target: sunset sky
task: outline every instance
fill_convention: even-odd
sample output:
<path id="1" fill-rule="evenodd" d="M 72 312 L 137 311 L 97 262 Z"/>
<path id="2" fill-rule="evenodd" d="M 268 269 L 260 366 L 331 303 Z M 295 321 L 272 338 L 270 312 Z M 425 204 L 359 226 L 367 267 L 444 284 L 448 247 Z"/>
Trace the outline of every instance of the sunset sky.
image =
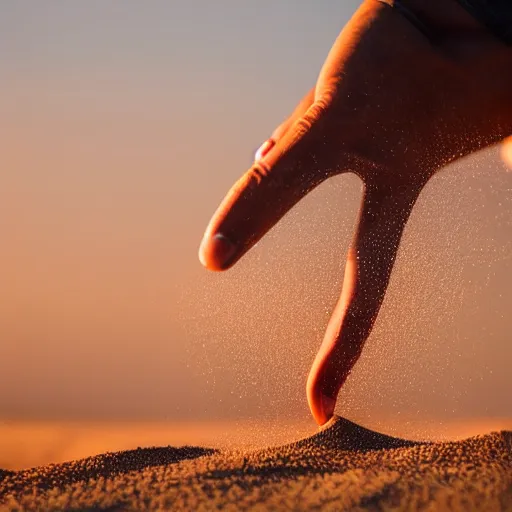
<path id="1" fill-rule="evenodd" d="M 196 254 L 206 223 L 231 184 L 250 166 L 254 151 L 313 84 L 332 42 L 359 2 L 355 0 L 296 1 L 178 0 L 124 1 L 3 0 L 0 4 L 0 392 L 0 418 L 214 418 L 307 416 L 305 381 L 341 284 L 342 270 L 360 198 L 361 184 L 351 175 L 332 180 L 315 190 L 231 271 L 213 275 L 201 267 Z M 512 180 L 494 147 L 440 173 L 425 189 L 408 226 L 387 299 L 365 353 L 340 396 L 338 411 L 358 420 L 379 414 L 451 417 L 511 416 L 512 362 Z"/>

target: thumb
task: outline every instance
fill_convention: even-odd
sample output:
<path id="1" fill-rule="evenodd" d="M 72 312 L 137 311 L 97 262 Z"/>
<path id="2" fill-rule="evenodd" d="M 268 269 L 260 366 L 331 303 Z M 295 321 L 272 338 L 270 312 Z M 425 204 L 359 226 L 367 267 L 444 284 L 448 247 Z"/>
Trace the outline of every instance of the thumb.
<path id="1" fill-rule="evenodd" d="M 313 87 L 302 99 L 288 118 L 276 128 L 269 139 L 263 143 L 257 151 L 255 156 L 255 160 L 258 161 L 266 155 L 294 124 L 299 119 L 305 114 L 314 102 L 315 96 L 315 87 Z"/>
<path id="2" fill-rule="evenodd" d="M 291 125 L 268 153 L 255 163 L 233 186 L 215 213 L 206 230 L 199 252 L 199 257 L 204 266 L 212 270 L 223 270 L 228 268 L 239 259 L 303 197 L 327 177 L 325 170 L 327 164 L 322 139 L 325 111 L 319 104 L 314 103 Z"/>

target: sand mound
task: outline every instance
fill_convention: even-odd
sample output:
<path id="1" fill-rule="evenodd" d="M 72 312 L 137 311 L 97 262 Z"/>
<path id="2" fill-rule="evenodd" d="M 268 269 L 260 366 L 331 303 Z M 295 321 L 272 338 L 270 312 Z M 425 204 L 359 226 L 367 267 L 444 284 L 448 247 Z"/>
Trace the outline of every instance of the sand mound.
<path id="1" fill-rule="evenodd" d="M 362 451 L 399 448 L 413 446 L 426 443 L 416 442 L 389 436 L 367 429 L 341 417 L 335 416 L 314 435 L 292 444 L 297 448 L 318 445 L 325 449 L 333 450 Z"/>
<path id="2" fill-rule="evenodd" d="M 335 418 L 318 433 L 306 439 L 283 446 L 250 452 L 217 451 L 199 448 L 157 448 L 102 455 L 69 463 L 4 474 L 0 482 L 0 497 L 6 510 L 117 510 L 210 510 L 220 508 L 224 510 L 254 509 L 259 510 L 308 510 L 315 508 L 325 510 L 380 510 L 384 508 L 477 511 L 512 510 L 512 432 L 494 433 L 461 441 L 444 443 L 418 443 L 390 437 L 371 431 L 340 418 Z"/>

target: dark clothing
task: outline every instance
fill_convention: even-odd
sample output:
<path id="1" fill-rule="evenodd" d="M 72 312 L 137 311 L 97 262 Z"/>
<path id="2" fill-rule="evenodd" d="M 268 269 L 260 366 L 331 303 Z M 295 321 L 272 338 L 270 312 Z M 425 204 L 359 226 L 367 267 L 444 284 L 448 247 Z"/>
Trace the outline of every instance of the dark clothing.
<path id="1" fill-rule="evenodd" d="M 512 0 L 457 0 L 461 5 L 492 32 L 498 37 L 508 44 L 512 44 Z"/>
<path id="2" fill-rule="evenodd" d="M 485 26 L 498 38 L 504 42 L 512 45 L 512 0 L 457 0 L 459 4 L 481 23 Z M 393 7 L 409 20 L 420 31 L 434 44 L 438 41 L 438 35 L 435 29 L 427 23 L 409 7 L 408 2 L 403 0 L 378 0 L 381 2 Z"/>

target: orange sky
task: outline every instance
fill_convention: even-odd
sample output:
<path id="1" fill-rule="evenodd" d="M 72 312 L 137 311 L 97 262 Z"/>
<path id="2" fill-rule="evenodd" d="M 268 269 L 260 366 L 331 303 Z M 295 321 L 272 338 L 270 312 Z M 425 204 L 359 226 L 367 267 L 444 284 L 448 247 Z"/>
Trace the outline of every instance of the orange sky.
<path id="1" fill-rule="evenodd" d="M 254 150 L 309 88 L 334 37 L 357 3 L 328 2 L 318 11 L 284 1 L 272 16 L 268 39 L 262 41 L 252 22 L 267 20 L 269 3 L 249 7 L 223 0 L 214 12 L 198 1 L 176 13 L 162 2 L 145 12 L 130 2 L 123 17 L 96 1 L 82 8 L 53 3 L 44 17 L 37 4 L 8 2 L 0 6 L 0 73 L 5 77 L 0 86 L 0 387 L 0 416 L 57 417 L 271 417 L 308 415 L 304 389 L 307 373 L 341 284 L 341 269 L 357 210 L 361 185 L 350 175 L 320 186 L 233 270 L 220 276 L 204 272 L 197 259 L 197 248 L 208 219 L 229 186 L 249 165 Z M 361 419 L 380 411 L 444 417 L 512 415 L 510 397 L 512 273 L 512 181 L 494 149 L 457 165 L 438 176 L 424 192 L 408 227 L 388 297 L 362 359 L 340 397 L 339 411 Z M 305 40 L 310 41 L 307 54 L 298 54 Z"/>

